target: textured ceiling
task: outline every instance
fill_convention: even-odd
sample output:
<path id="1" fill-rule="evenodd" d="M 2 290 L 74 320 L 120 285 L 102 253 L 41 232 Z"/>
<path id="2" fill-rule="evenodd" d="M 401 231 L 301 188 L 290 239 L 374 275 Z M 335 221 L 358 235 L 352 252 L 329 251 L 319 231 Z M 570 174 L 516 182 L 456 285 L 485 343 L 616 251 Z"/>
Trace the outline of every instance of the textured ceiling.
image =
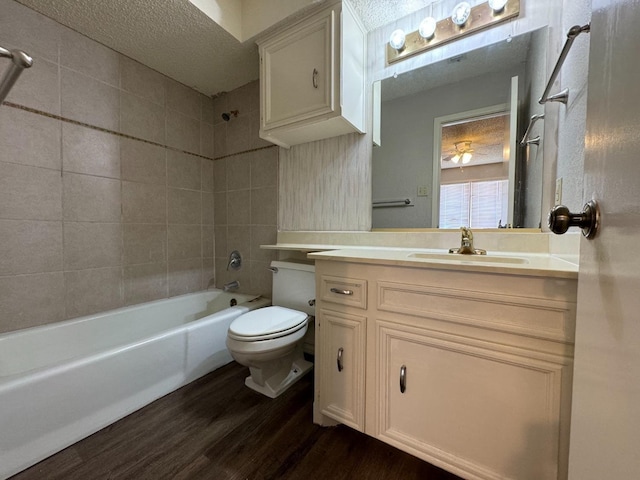
<path id="1" fill-rule="evenodd" d="M 105 45 L 201 92 L 209 95 L 232 90 L 258 78 L 259 70 L 257 47 L 253 41 L 241 43 L 187 0 L 17 0 L 21 3 Z M 368 31 L 409 14 L 430 4 L 432 0 L 350 0 Z"/>

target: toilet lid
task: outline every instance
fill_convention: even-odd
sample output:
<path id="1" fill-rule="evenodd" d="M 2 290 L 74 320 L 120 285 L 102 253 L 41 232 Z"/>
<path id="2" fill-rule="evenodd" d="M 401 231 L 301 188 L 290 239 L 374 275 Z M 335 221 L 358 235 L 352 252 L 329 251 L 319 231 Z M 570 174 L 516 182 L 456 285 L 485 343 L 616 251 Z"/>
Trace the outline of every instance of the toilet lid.
<path id="1" fill-rule="evenodd" d="M 296 330 L 307 320 L 307 314 L 299 311 L 277 306 L 271 306 L 254 310 L 240 316 L 232 322 L 229 328 L 229 332 L 238 337 L 256 337 L 273 336 L 274 334 L 283 333 L 293 329 Z"/>

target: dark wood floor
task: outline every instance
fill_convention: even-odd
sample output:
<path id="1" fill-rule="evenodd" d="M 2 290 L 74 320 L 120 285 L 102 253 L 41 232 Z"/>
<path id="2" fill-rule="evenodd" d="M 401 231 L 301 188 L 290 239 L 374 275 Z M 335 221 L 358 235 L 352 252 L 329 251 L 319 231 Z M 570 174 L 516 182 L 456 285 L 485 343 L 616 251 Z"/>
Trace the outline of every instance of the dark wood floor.
<path id="1" fill-rule="evenodd" d="M 363 434 L 342 426 L 323 428 L 312 424 L 312 374 L 308 375 L 279 398 L 272 400 L 250 390 L 243 385 L 248 369 L 232 363 L 174 392 L 13 477 L 12 480 L 46 479 L 83 480 L 112 479 L 159 479 L 269 480 L 273 479 L 372 480 L 453 480 L 457 477 Z"/>

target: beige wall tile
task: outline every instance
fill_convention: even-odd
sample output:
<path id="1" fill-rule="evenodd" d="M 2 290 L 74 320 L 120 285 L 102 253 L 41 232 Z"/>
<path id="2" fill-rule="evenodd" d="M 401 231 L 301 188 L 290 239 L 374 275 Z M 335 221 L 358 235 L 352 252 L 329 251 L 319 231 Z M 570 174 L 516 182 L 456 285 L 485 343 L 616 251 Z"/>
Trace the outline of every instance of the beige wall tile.
<path id="1" fill-rule="evenodd" d="M 63 177 L 63 217 L 65 221 L 119 222 L 121 217 L 120 181 L 113 179 L 70 173 L 65 173 Z"/>
<path id="2" fill-rule="evenodd" d="M 215 153 L 214 136 L 214 126 L 212 125 L 201 122 L 200 125 L 200 154 L 206 156 L 210 158 L 214 158 Z"/>
<path id="3" fill-rule="evenodd" d="M 272 245 L 277 243 L 277 226 L 269 226 L 251 225 L 251 245 L 250 256 L 253 261 L 269 262 L 273 260 L 277 259 L 277 250 L 260 249 L 260 245 Z"/>
<path id="4" fill-rule="evenodd" d="M 183 153 L 171 150 L 167 150 L 167 185 L 171 187 L 194 190 L 200 190 L 202 182 L 201 159 L 197 157 Z"/>
<path id="5" fill-rule="evenodd" d="M 232 250 L 237 250 L 242 254 L 243 261 L 250 260 L 250 253 L 251 249 L 250 234 L 251 230 L 249 226 L 227 226 L 227 253 L 223 256 L 228 257 Z"/>
<path id="6" fill-rule="evenodd" d="M 232 191 L 227 194 L 227 225 L 248 225 L 251 220 L 251 190 L 235 190 L 237 191 Z"/>
<path id="7" fill-rule="evenodd" d="M 165 105 L 165 76 L 154 70 L 138 62 L 123 55 L 120 55 L 120 87 L 121 89 L 163 106 Z"/>
<path id="8" fill-rule="evenodd" d="M 214 203 L 214 194 L 209 192 L 202 192 L 202 225 L 214 225 L 215 218 Z"/>
<path id="9" fill-rule="evenodd" d="M 169 260 L 201 258 L 202 254 L 202 230 L 201 226 L 185 225 L 168 225 L 168 256 Z"/>
<path id="10" fill-rule="evenodd" d="M 167 222 L 167 194 L 165 186 L 122 181 L 122 218 L 124 223 L 143 223 L 159 224 Z"/>
<path id="11" fill-rule="evenodd" d="M 200 149 L 200 123 L 198 119 L 182 114 L 172 110 L 167 110 L 166 121 L 166 130 L 167 128 L 166 142 L 168 146 L 192 153 L 199 153 Z"/>
<path id="12" fill-rule="evenodd" d="M 202 259 L 196 258 L 194 259 L 189 259 L 173 260 L 169 262 L 169 275 L 168 280 L 169 296 L 175 296 L 198 291 L 202 289 Z"/>
<path id="13" fill-rule="evenodd" d="M 76 270 L 105 267 L 113 267 L 122 265 L 122 227 L 120 223 L 71 222 L 65 222 L 63 226 L 64 232 L 64 270 Z"/>
<path id="14" fill-rule="evenodd" d="M 0 161 L 57 169 L 61 169 L 61 122 L 56 120 L 6 106 L 0 109 Z"/>
<path id="15" fill-rule="evenodd" d="M 57 63 L 48 61 L 42 58 L 38 58 L 31 67 L 23 71 L 19 79 L 12 88 L 6 100 L 24 106 L 33 108 L 56 115 L 60 115 L 60 77 L 59 68 Z"/>
<path id="16" fill-rule="evenodd" d="M 62 127 L 63 167 L 64 171 L 107 177 L 114 178 L 120 178 L 120 140 L 118 136 L 89 128 L 63 122 Z"/>
<path id="17" fill-rule="evenodd" d="M 75 120 L 114 131 L 119 131 L 120 125 L 120 107 L 119 92 L 116 88 L 77 72 L 61 67 L 61 110 L 62 116 Z"/>
<path id="18" fill-rule="evenodd" d="M 227 155 L 227 142 L 226 135 L 227 127 L 226 123 L 222 123 L 214 126 L 214 134 L 213 132 L 214 140 L 214 158 L 218 158 Z"/>
<path id="19" fill-rule="evenodd" d="M 215 123 L 214 116 L 214 110 L 213 101 L 211 97 L 204 95 L 200 95 L 201 103 L 201 121 L 208 124 L 212 125 Z"/>
<path id="20" fill-rule="evenodd" d="M 135 140 L 120 137 L 121 173 L 122 179 L 139 182 L 165 185 L 167 181 L 166 156 L 166 149 L 162 147 Z"/>
<path id="21" fill-rule="evenodd" d="M 202 290 L 215 287 L 215 263 L 213 258 L 203 258 L 202 263 Z"/>
<path id="22" fill-rule="evenodd" d="M 232 118 L 227 124 L 226 139 L 226 154 L 234 154 L 246 151 L 251 143 L 251 117 L 249 113 L 240 115 L 236 118 Z"/>
<path id="23" fill-rule="evenodd" d="M 227 190 L 237 190 L 250 188 L 251 174 L 251 159 L 252 155 L 248 153 L 237 155 L 227 159 L 226 169 L 227 171 Z"/>
<path id="24" fill-rule="evenodd" d="M 202 226 L 202 254 L 203 258 L 214 258 L 214 226 Z"/>
<path id="25" fill-rule="evenodd" d="M 258 108 L 259 83 L 258 81 L 254 81 L 237 88 L 227 93 L 227 104 L 229 110 L 239 110 L 239 116 L 245 115 Z"/>
<path id="26" fill-rule="evenodd" d="M 167 108 L 193 118 L 199 121 L 201 118 L 201 94 L 194 90 L 172 79 L 166 78 L 165 86 L 166 90 Z"/>
<path id="27" fill-rule="evenodd" d="M 253 152 L 251 159 L 251 188 L 255 188 L 273 186 L 277 186 L 278 182 L 278 148 L 274 147 Z"/>
<path id="28" fill-rule="evenodd" d="M 149 264 L 129 266 L 124 268 L 123 280 L 124 286 L 124 305 L 132 305 L 164 298 L 168 297 L 167 276 L 167 263 L 161 263 L 159 264 Z"/>
<path id="29" fill-rule="evenodd" d="M 227 226 L 220 226 L 216 225 L 214 229 L 214 244 L 215 242 L 214 248 L 215 250 L 213 255 L 217 258 L 224 258 L 228 255 L 229 251 L 227 247 Z"/>
<path id="30" fill-rule="evenodd" d="M 227 172 L 226 167 L 227 163 L 227 159 L 220 160 L 215 160 L 213 163 L 213 170 L 214 192 L 226 192 L 227 190 L 226 181 L 227 183 Z"/>
<path id="31" fill-rule="evenodd" d="M 71 69 L 111 85 L 115 87 L 119 87 L 119 54 L 113 50 L 70 29 L 66 28 L 62 28 L 61 35 L 60 58 L 60 64 Z"/>
<path id="32" fill-rule="evenodd" d="M 118 268 L 106 268 L 72 271 L 64 272 L 66 318 L 73 318 L 113 309 L 123 306 L 122 269 Z"/>
<path id="33" fill-rule="evenodd" d="M 277 225 L 277 187 L 267 187 L 251 190 L 251 223 L 255 225 Z"/>
<path id="34" fill-rule="evenodd" d="M 2 14 L 0 18 L 0 40 L 6 40 L 12 42 L 8 44 L 3 43 L 4 48 L 21 48 L 35 58 L 42 57 L 54 62 L 58 62 L 59 34 L 62 27 L 56 22 L 16 2 L 5 0 L 2 4 Z"/>
<path id="35" fill-rule="evenodd" d="M 167 259 L 167 226 L 163 224 L 162 225 L 140 224 L 123 224 L 124 265 L 130 265 L 152 263 L 164 263 Z"/>
<path id="36" fill-rule="evenodd" d="M 0 333 L 61 321 L 65 319 L 64 290 L 64 276 L 62 272 L 0 277 L 0 328 Z"/>
<path id="37" fill-rule="evenodd" d="M 0 218 L 9 219 L 34 220 L 62 220 L 62 184 L 59 171 L 35 167 L 0 162 Z"/>
<path id="38" fill-rule="evenodd" d="M 271 298 L 272 294 L 272 287 L 273 273 L 267 268 L 270 266 L 269 262 L 261 262 L 251 261 L 249 264 L 249 268 L 251 280 L 251 293 L 260 295 Z"/>
<path id="39" fill-rule="evenodd" d="M 212 102 L 213 110 L 213 121 L 214 125 L 223 124 L 222 114 L 229 111 L 228 100 L 229 95 L 225 91 L 213 98 Z"/>
<path id="40" fill-rule="evenodd" d="M 207 192 L 214 192 L 213 168 L 214 162 L 211 160 L 201 159 L 201 190 Z"/>
<path id="41" fill-rule="evenodd" d="M 120 91 L 121 112 L 120 121 L 122 133 L 146 140 L 161 144 L 165 144 L 166 137 L 165 132 L 165 110 L 163 106 L 141 97 L 126 92 Z"/>
<path id="42" fill-rule="evenodd" d="M 62 222 L 36 221 L 0 220 L 0 272 L 0 276 L 58 271 L 62 269 Z"/>
<path id="43" fill-rule="evenodd" d="M 228 221 L 227 212 L 227 198 L 228 194 L 225 192 L 220 193 L 214 193 L 214 221 L 215 225 L 226 225 Z"/>
<path id="44" fill-rule="evenodd" d="M 169 224 L 182 224 L 201 225 L 202 221 L 202 193 L 197 191 L 169 188 L 167 193 L 168 197 L 168 220 Z"/>

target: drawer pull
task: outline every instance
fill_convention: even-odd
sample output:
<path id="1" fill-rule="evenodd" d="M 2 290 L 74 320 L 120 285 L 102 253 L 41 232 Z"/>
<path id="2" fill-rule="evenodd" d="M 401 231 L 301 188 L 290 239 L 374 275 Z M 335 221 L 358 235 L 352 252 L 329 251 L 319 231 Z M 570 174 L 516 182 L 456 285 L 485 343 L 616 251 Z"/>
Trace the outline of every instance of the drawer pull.
<path id="1" fill-rule="evenodd" d="M 318 70 L 314 68 L 312 74 L 312 84 L 315 89 L 319 88 L 318 87 Z"/>
<path id="2" fill-rule="evenodd" d="M 353 291 L 352 290 L 348 290 L 335 288 L 331 288 L 330 291 L 333 293 L 344 295 L 353 295 Z"/>
<path id="3" fill-rule="evenodd" d="M 343 369 L 343 362 L 342 358 L 343 354 L 343 349 L 342 347 L 338 349 L 337 356 L 337 368 L 340 373 Z"/>
<path id="4" fill-rule="evenodd" d="M 402 365 L 400 369 L 400 393 L 404 393 L 406 389 L 406 366 Z"/>

